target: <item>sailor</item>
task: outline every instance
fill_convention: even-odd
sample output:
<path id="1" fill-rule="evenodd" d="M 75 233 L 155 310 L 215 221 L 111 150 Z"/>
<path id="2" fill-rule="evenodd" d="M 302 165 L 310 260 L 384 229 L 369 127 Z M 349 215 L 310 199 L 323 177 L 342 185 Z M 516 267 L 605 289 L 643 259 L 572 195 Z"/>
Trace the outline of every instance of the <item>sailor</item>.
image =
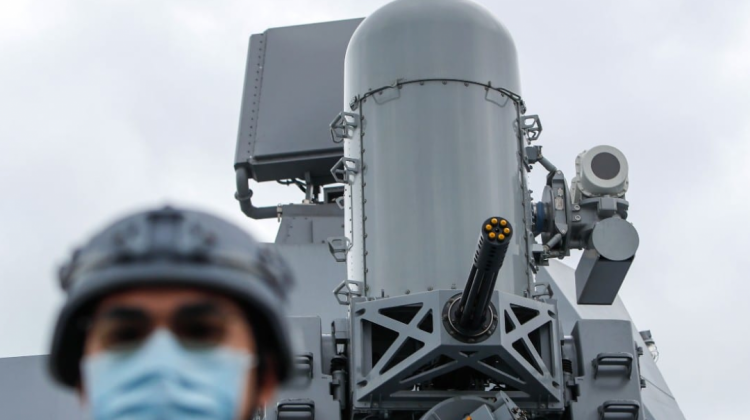
<path id="1" fill-rule="evenodd" d="M 289 375 L 291 352 L 285 319 L 281 314 L 292 279 L 288 267 L 274 250 L 261 245 L 234 225 L 206 213 L 167 208 L 133 214 L 109 226 L 74 253 L 71 260 L 60 269 L 60 282 L 68 297 L 57 319 L 49 362 L 52 376 L 63 385 L 76 389 L 93 420 L 139 419 L 247 420 L 270 400 L 277 385 Z"/>

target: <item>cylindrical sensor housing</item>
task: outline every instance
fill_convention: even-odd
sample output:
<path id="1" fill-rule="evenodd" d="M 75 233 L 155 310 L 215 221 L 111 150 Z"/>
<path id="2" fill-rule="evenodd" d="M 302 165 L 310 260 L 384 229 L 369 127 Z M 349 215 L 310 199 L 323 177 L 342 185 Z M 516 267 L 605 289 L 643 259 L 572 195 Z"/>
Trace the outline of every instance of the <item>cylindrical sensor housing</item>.
<path id="1" fill-rule="evenodd" d="M 530 283 L 527 226 L 530 220 L 525 172 L 522 166 L 522 142 L 518 121 L 522 108 L 516 50 L 508 30 L 484 8 L 468 0 L 397 0 L 379 9 L 363 21 L 351 39 L 345 58 L 345 87 L 344 110 L 359 116 L 351 137 L 344 140 L 345 158 L 357 160 L 359 170 L 345 189 L 346 233 L 351 245 L 347 258 L 348 279 L 365 282 L 368 297 L 393 296 L 438 289 L 462 289 L 466 278 L 466 267 L 476 249 L 476 227 L 490 214 L 501 214 L 520 231 L 509 240 L 507 255 L 498 277 L 496 289 L 522 295 Z"/>
<path id="2" fill-rule="evenodd" d="M 601 196 L 624 197 L 628 187 L 628 163 L 626 158 L 620 150 L 612 146 L 600 145 L 584 151 L 577 156 L 575 161 L 576 175 L 571 182 L 571 188 L 574 204 L 585 198 Z"/>

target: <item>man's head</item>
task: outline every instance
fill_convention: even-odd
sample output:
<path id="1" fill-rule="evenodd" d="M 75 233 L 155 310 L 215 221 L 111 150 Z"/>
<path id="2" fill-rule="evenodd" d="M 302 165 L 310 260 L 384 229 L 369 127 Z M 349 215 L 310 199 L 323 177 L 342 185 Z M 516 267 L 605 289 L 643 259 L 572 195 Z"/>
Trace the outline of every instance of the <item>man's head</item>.
<path id="1" fill-rule="evenodd" d="M 206 419 L 243 419 L 269 399 L 278 382 L 286 378 L 291 357 L 285 322 L 279 311 L 291 282 L 288 269 L 276 253 L 258 244 L 242 231 L 218 218 L 201 213 L 166 209 L 136 214 L 110 226 L 75 253 L 70 263 L 61 270 L 61 281 L 69 296 L 58 319 L 50 360 L 52 375 L 64 385 L 78 388 L 92 410 L 94 420 L 113 419 L 139 412 L 161 410 L 158 415 Z"/>

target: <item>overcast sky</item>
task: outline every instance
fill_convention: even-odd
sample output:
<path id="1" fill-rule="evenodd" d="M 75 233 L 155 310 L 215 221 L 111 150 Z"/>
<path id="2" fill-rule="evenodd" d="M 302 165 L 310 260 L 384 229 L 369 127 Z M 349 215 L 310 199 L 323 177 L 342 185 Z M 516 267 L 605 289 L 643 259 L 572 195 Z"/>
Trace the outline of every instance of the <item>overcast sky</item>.
<path id="1" fill-rule="evenodd" d="M 233 198 L 234 178 L 232 167 L 248 37 L 272 27 L 367 16 L 386 1 L 197 1 L 0 0 L 0 357 L 46 353 L 52 321 L 62 299 L 52 274 L 73 248 L 103 224 L 128 211 L 167 202 L 197 206 L 226 216 L 268 241 L 274 240 L 276 221 L 259 223 L 245 219 Z M 540 140 L 548 157 L 572 179 L 576 154 L 599 143 L 619 147 L 630 161 L 630 218 L 640 233 L 641 247 L 621 294 L 639 329 L 651 329 L 662 354 L 658 364 L 688 418 L 744 418 L 750 370 L 749 285 L 744 245 L 749 234 L 750 134 L 750 3 L 733 0 L 694 2 L 672 0 L 600 1 L 481 1 L 501 19 L 514 36 L 519 54 L 523 95 L 531 113 L 540 114 L 545 128 Z M 258 205 L 301 200 L 294 188 L 263 184 L 255 190 Z M 543 179 L 536 173 L 531 188 L 541 192 Z"/>

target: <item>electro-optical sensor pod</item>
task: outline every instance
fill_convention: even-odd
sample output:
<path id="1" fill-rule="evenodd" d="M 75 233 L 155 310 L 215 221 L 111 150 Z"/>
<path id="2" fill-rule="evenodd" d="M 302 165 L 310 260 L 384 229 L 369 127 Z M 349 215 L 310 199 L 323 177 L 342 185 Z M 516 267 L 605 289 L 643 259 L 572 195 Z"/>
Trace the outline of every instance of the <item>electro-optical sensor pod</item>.
<path id="1" fill-rule="evenodd" d="M 453 303 L 452 307 L 449 311 L 450 324 L 456 332 L 463 336 L 472 337 L 482 336 L 491 330 L 496 317 L 490 303 L 493 291 L 513 234 L 513 228 L 507 219 L 499 217 L 493 217 L 484 221 L 479 237 L 474 259 L 466 285 L 458 301 Z"/>

